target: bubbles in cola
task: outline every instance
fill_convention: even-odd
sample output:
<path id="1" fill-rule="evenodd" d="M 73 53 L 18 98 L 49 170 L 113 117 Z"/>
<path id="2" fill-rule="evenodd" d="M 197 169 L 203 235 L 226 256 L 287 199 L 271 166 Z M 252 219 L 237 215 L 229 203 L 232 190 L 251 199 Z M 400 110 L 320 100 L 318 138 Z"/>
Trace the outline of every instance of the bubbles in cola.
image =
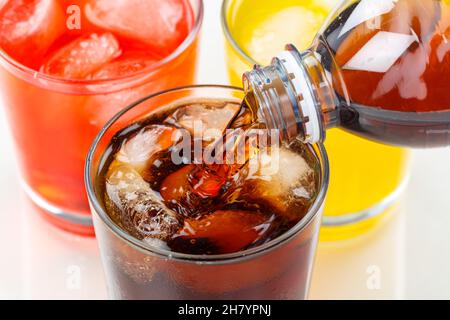
<path id="1" fill-rule="evenodd" d="M 106 204 L 110 214 L 115 215 L 116 221 L 120 222 L 121 227 L 139 239 L 154 238 L 165 240 L 169 239 L 180 227 L 181 221 L 176 213 L 167 208 L 158 196 L 142 178 L 137 171 L 130 166 L 126 165 L 117 165 L 109 172 L 106 184 L 107 199 Z"/>

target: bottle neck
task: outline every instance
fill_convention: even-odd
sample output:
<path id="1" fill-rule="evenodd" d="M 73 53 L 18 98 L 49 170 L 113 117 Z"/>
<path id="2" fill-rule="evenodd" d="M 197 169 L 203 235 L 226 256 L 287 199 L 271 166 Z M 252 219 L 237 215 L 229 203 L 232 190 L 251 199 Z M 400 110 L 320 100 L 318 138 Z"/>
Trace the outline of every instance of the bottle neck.
<path id="1" fill-rule="evenodd" d="M 327 78 L 325 70 L 319 61 L 311 51 L 300 53 L 292 45 L 288 45 L 286 50 L 272 60 L 271 65 L 262 68 L 258 65 L 251 71 L 244 74 L 243 79 L 244 86 L 247 96 L 251 96 L 256 106 L 259 116 L 269 129 L 279 129 L 281 141 L 288 142 L 298 138 L 306 143 L 313 144 L 325 140 L 325 130 L 330 127 L 337 126 L 338 118 L 336 110 L 335 96 L 334 91 Z"/>

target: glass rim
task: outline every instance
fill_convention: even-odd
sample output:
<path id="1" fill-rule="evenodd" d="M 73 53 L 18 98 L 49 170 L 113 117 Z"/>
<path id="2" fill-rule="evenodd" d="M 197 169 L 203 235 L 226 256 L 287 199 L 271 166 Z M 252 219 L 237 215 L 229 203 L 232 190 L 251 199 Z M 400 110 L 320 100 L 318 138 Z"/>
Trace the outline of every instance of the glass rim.
<path id="1" fill-rule="evenodd" d="M 230 5 L 233 0 L 224 0 L 222 4 L 221 11 L 221 24 L 226 38 L 236 52 L 250 64 L 253 65 L 257 65 L 261 64 L 259 63 L 248 54 L 245 51 L 237 42 L 234 38 L 227 20 L 227 15 L 228 9 Z"/>
<path id="2" fill-rule="evenodd" d="M 233 253 L 210 255 L 201 255 L 181 253 L 155 247 L 140 240 L 132 236 L 118 226 L 110 217 L 106 212 L 97 197 L 91 177 L 93 172 L 93 156 L 97 150 L 97 146 L 111 126 L 130 110 L 138 106 L 144 102 L 165 94 L 184 90 L 200 88 L 209 88 L 235 90 L 243 92 L 242 88 L 224 85 L 204 85 L 193 85 L 178 87 L 158 92 L 147 96 L 130 105 L 122 110 L 106 123 L 94 140 L 89 150 L 86 160 L 84 174 L 85 183 L 88 197 L 94 212 L 91 213 L 97 215 L 113 234 L 133 247 L 143 252 L 148 253 L 173 260 L 196 263 L 228 263 L 242 260 L 266 252 L 271 249 L 287 242 L 308 226 L 313 219 L 320 211 L 324 203 L 329 183 L 329 165 L 327 153 L 322 143 L 317 144 L 316 156 L 320 156 L 321 170 L 321 180 L 322 184 L 319 192 L 313 204 L 305 215 L 299 222 L 286 232 L 272 240 L 262 245 L 256 247 Z"/>
<path id="3" fill-rule="evenodd" d="M 202 25 L 204 14 L 204 7 L 203 0 L 191 0 L 197 2 L 198 6 L 198 11 L 195 17 L 193 27 L 180 45 L 171 53 L 156 63 L 149 66 L 138 72 L 126 76 L 108 79 L 89 80 L 66 79 L 61 77 L 49 75 L 26 66 L 13 58 L 0 47 L 0 64 L 3 64 L 7 68 L 13 68 L 11 69 L 18 72 L 23 76 L 28 77 L 35 80 L 38 79 L 54 84 L 69 86 L 104 86 L 113 85 L 118 83 L 123 84 L 123 82 L 132 82 L 142 78 L 154 71 L 159 69 L 174 60 L 187 50 L 197 37 Z"/>

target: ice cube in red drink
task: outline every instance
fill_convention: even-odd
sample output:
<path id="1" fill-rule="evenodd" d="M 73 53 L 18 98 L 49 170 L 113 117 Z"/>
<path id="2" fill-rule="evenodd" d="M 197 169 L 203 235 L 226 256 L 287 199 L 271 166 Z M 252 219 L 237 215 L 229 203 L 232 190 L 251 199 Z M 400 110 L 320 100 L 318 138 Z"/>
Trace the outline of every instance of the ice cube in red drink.
<path id="1" fill-rule="evenodd" d="M 184 0 L 167 0 L 163 1 L 157 0 L 118 0 L 114 1 L 108 0 L 89 0 L 85 8 L 86 15 L 91 22 L 99 27 L 113 32 L 123 37 L 140 41 L 145 44 L 155 52 L 160 54 L 162 58 L 174 51 L 183 41 L 186 37 L 189 31 L 192 18 L 186 18 L 191 15 L 189 4 Z"/>
<path id="2" fill-rule="evenodd" d="M 66 25 L 64 12 L 58 1 L 52 0 L 32 0 L 26 1 L 20 0 L 0 1 L 0 48 L 4 50 L 10 56 L 28 67 L 35 68 L 39 66 L 46 52 L 57 38 L 65 32 Z"/>
<path id="3" fill-rule="evenodd" d="M 98 70 L 92 75 L 92 79 L 98 80 L 105 79 L 113 79 L 122 78 L 127 76 L 136 74 L 145 69 L 155 64 L 159 60 L 157 57 L 153 57 L 150 53 L 130 52 L 123 55 L 111 63 L 105 65 Z"/>
<path id="4" fill-rule="evenodd" d="M 87 79 L 100 68 L 118 57 L 121 53 L 119 43 L 115 37 L 110 33 L 97 34 L 95 33 L 87 36 L 83 36 L 76 39 L 60 49 L 50 57 L 48 61 L 43 65 L 42 70 L 44 73 L 69 79 Z"/>

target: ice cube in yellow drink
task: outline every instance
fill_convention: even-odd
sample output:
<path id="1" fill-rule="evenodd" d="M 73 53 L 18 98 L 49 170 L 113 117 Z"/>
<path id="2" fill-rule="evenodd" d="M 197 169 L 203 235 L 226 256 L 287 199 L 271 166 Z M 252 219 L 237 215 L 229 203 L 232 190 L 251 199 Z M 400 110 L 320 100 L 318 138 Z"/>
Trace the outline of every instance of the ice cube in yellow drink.
<path id="1" fill-rule="evenodd" d="M 331 175 L 330 187 L 325 209 L 323 226 L 321 232 L 321 240 L 333 240 L 353 237 L 366 231 L 387 218 L 388 207 L 393 204 L 399 195 L 407 175 L 408 152 L 403 149 L 387 146 L 359 138 L 339 129 L 333 129 L 327 133 L 326 148 L 330 157 Z M 285 44 L 294 43 L 299 50 L 307 49 L 320 29 L 330 11 L 340 1 L 334 0 L 230 0 L 224 2 L 223 15 L 226 38 L 226 57 L 230 81 L 233 85 L 241 86 L 241 75 L 256 63 L 267 65 L 272 57 L 283 51 Z"/>

